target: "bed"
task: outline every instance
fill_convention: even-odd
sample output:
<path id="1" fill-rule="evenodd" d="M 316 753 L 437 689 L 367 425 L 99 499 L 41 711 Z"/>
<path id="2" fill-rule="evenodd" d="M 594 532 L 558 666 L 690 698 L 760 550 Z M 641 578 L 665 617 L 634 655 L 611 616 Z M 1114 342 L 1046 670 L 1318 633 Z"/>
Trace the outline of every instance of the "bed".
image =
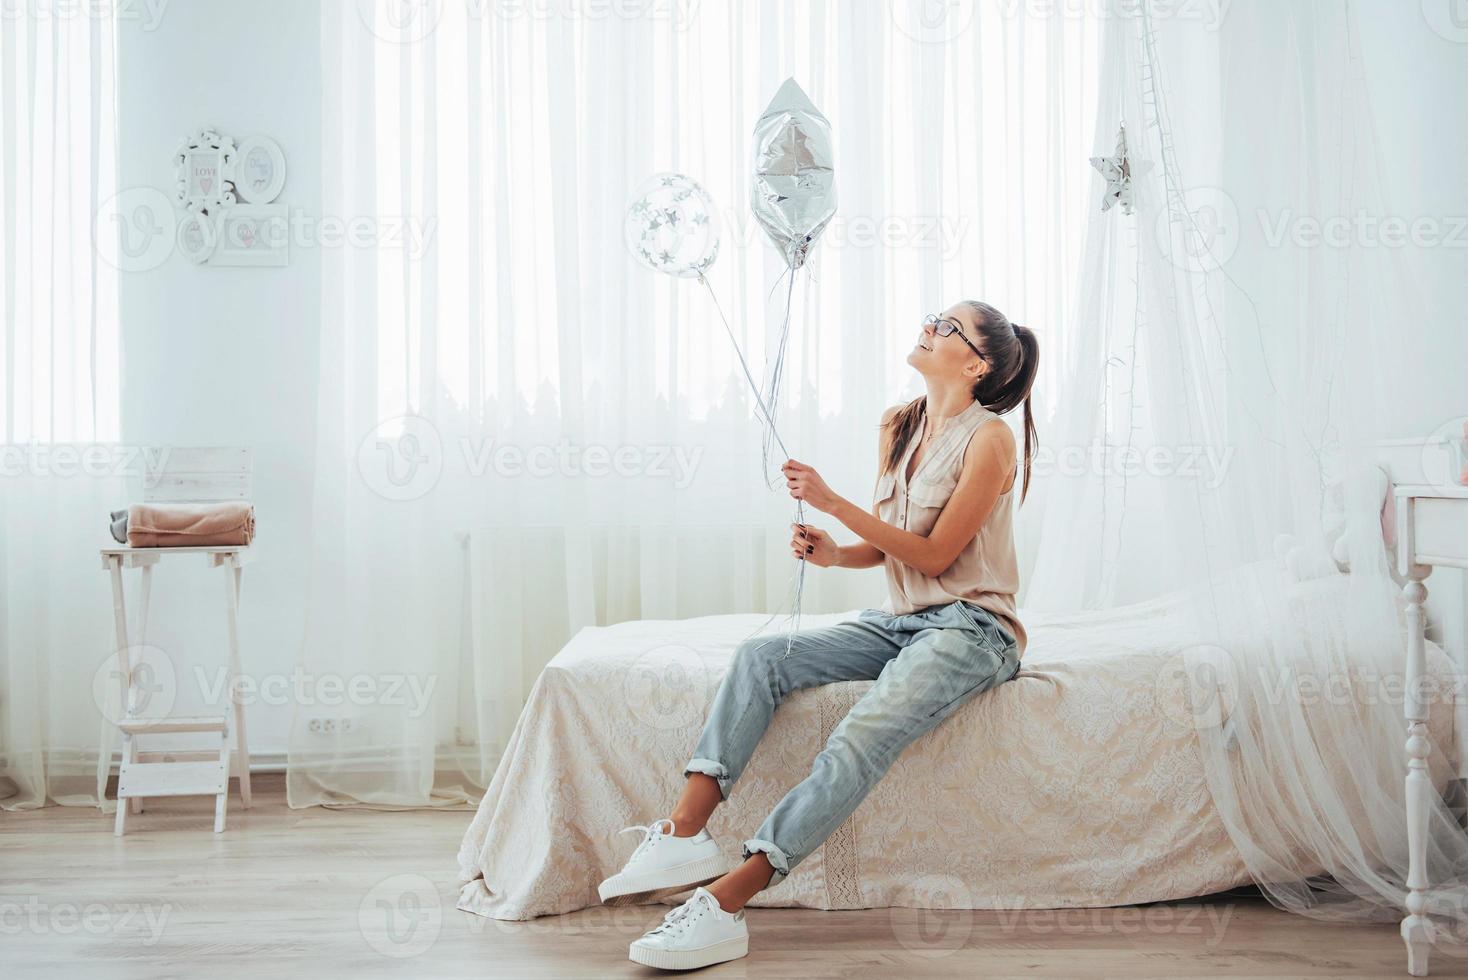
<path id="1" fill-rule="evenodd" d="M 969 704 L 907 750 L 854 814 L 782 883 L 755 896 L 752 906 L 848 909 L 890 906 L 1005 909 L 1099 907 L 1178 899 L 1226 890 L 1250 879 L 1207 792 L 1179 654 L 1178 599 L 1164 597 L 1121 609 L 1025 616 L 1030 641 L 1017 678 Z M 549 662 L 534 687 L 459 852 L 460 910 L 515 921 L 597 905 L 597 883 L 620 867 L 637 840 L 618 831 L 666 815 L 682 785 L 681 769 L 697 739 L 710 703 L 737 645 L 766 621 L 759 615 L 724 615 L 677 621 L 639 621 L 582 630 Z M 740 846 L 784 793 L 804 776 L 835 726 L 873 682 L 851 681 L 798 692 L 783 704 L 728 802 L 717 810 L 708 828 L 735 863 Z M 1294 585 L 1312 602 L 1343 602 L 1345 575 Z M 1456 745 L 1452 705 L 1435 706 L 1428 724 L 1436 746 Z M 1429 646 L 1427 672 L 1447 676 L 1453 668 L 1440 648 Z M 1434 782 L 1450 779 L 1457 761 L 1440 753 L 1433 757 Z M 828 625 L 855 613 L 803 617 L 803 627 Z"/>

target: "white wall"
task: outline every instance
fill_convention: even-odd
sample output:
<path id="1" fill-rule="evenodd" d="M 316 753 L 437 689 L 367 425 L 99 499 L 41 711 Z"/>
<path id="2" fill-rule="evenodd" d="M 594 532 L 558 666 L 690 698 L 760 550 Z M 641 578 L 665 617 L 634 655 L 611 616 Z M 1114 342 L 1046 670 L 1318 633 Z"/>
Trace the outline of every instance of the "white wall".
<path id="1" fill-rule="evenodd" d="M 1402 331 L 1425 331 L 1432 339 L 1432 358 L 1421 365 L 1421 385 L 1401 411 L 1402 437 L 1426 434 L 1452 419 L 1468 416 L 1468 240 L 1468 118 L 1462 103 L 1468 88 L 1468 22 L 1455 27 L 1449 13 L 1457 0 L 1362 0 L 1358 5 L 1362 45 L 1382 163 L 1390 179 L 1386 191 L 1388 205 L 1399 215 L 1440 218 L 1444 229 L 1458 228 L 1454 244 L 1407 249 L 1406 264 L 1421 292 L 1427 323 L 1402 323 Z M 1444 643 L 1468 670 L 1468 575 L 1443 569 L 1428 579 L 1430 611 Z"/>
<path id="2" fill-rule="evenodd" d="M 244 574 L 242 629 L 246 672 L 291 674 L 297 659 L 305 608 L 307 542 L 315 416 L 314 379 L 318 354 L 319 258 L 311 249 L 294 249 L 288 268 L 201 267 L 174 253 L 159 269 L 122 274 L 123 440 L 150 445 L 242 445 L 254 447 L 258 535 L 257 560 Z M 287 161 L 287 183 L 279 201 L 315 216 L 320 210 L 320 86 L 318 6 L 309 0 L 171 0 L 152 29 L 142 18 L 120 22 L 118 63 L 120 187 L 149 186 L 172 192 L 172 154 L 180 138 L 205 125 L 235 136 L 264 133 L 282 145 Z M 195 683 L 191 666 L 223 663 L 223 573 L 175 560 L 159 566 L 149 641 L 169 653 L 181 673 L 179 711 L 186 712 Z M 252 747 L 267 753 L 283 751 L 292 709 L 256 704 L 246 715 Z"/>
<path id="3" fill-rule="evenodd" d="M 1386 192 L 1388 206 L 1407 218 L 1430 217 L 1442 220 L 1445 229 L 1468 219 L 1468 118 L 1462 102 L 1468 90 L 1468 25 L 1441 33 L 1433 27 L 1445 25 L 1456 0 L 1361 0 L 1356 4 L 1361 26 L 1361 45 L 1384 170 L 1390 177 Z M 1424 434 L 1450 418 L 1468 414 L 1468 259 L 1468 229 L 1460 229 L 1453 244 L 1431 247 L 1409 247 L 1403 252 L 1409 269 L 1418 282 L 1429 322 L 1402 324 L 1403 331 L 1428 331 L 1432 337 L 1434 358 L 1422 366 L 1424 384 L 1412 406 L 1404 406 L 1403 437 Z"/>

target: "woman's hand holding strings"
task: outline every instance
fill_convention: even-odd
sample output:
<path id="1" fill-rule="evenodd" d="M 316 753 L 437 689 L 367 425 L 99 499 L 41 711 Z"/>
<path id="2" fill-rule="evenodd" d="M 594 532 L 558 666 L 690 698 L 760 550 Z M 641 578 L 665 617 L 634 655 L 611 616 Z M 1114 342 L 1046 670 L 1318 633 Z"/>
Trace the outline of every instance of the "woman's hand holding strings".
<path id="1" fill-rule="evenodd" d="M 821 567 L 831 567 L 839 563 L 840 548 L 826 532 L 809 525 L 793 523 L 791 544 L 793 556 Z"/>
<path id="2" fill-rule="evenodd" d="M 819 511 L 830 513 L 833 507 L 842 499 L 831 490 L 824 480 L 814 468 L 790 458 L 782 467 L 792 498 L 803 501 Z"/>

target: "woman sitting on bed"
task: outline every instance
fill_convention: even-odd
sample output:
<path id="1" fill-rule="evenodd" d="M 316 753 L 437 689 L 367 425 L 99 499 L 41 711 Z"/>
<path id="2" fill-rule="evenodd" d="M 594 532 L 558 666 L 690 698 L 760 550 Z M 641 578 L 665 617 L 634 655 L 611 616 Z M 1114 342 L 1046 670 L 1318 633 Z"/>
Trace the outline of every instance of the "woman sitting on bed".
<path id="1" fill-rule="evenodd" d="M 599 886 L 604 903 L 623 906 L 697 888 L 692 897 L 629 948 L 632 960 L 650 966 L 684 970 L 745 956 L 748 938 L 742 907 L 756 892 L 779 882 L 846 820 L 907 745 L 936 726 L 965 703 L 1015 676 L 1027 637 L 1016 615 L 1017 566 L 1010 523 L 1017 472 L 1015 438 L 1000 415 L 1025 406 L 1022 501 L 1028 489 L 1035 436 L 1029 397 L 1039 360 L 1036 336 L 987 304 L 969 301 L 926 319 L 907 361 L 923 376 L 928 394 L 883 414 L 878 479 L 871 513 L 833 492 L 812 467 L 790 460 L 783 466 L 791 496 L 835 518 L 862 540 L 840 547 L 823 530 L 794 524 L 794 556 L 822 567 L 885 567 L 890 599 L 885 610 L 865 610 L 853 621 L 822 629 L 750 638 L 737 651 L 685 773 L 683 793 L 669 816 L 654 823 L 623 869 Z M 730 871 L 705 827 L 715 807 L 728 796 L 783 698 L 802 688 L 863 678 L 877 681 L 837 727 L 806 778 L 787 793 L 742 848 L 743 863 Z"/>

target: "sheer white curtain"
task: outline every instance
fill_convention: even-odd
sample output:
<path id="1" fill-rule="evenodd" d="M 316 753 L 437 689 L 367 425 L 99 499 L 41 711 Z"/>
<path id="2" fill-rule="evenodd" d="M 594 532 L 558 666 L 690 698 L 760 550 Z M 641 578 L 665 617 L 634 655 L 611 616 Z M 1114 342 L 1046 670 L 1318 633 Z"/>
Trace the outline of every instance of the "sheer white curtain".
<path id="1" fill-rule="evenodd" d="M 1157 710 L 1175 712 L 1184 737 L 1197 737 L 1212 796 L 1248 869 L 1271 900 L 1285 909 L 1320 917 L 1394 922 L 1403 916 L 1407 862 L 1401 693 L 1405 643 L 1382 533 L 1380 490 L 1360 473 L 1378 439 L 1404 435 L 1394 427 L 1424 353 L 1412 283 L 1371 228 L 1394 214 L 1384 197 L 1352 10 L 1339 3 L 1234 4 L 1221 27 L 1178 16 L 1181 7 L 1144 2 L 1104 32 L 1094 153 L 1109 156 L 1124 123 L 1135 177 L 1136 214 L 1090 212 L 1071 348 L 1051 446 L 1081 465 L 1059 466 L 1047 479 L 1028 608 L 1104 607 L 1184 589 L 1196 643 L 1178 654 L 1176 676 L 1159 677 Z M 1427 847 L 1430 880 L 1437 886 L 1428 911 L 1449 934 L 1464 937 L 1468 837 L 1436 800 Z M 1332 496 L 1343 493 L 1350 574 L 1338 591 L 1323 524 Z M 1274 558 L 1274 541 L 1292 534 L 1327 581 L 1291 581 Z M 1431 760 L 1436 778 L 1449 775 L 1441 744 Z M 1347 234 L 1311 235 L 1321 223 Z"/>
<path id="2" fill-rule="evenodd" d="M 112 5 L 62 5 L 24 1 L 7 4 L 0 25 L 0 808 L 27 808 L 52 803 L 97 803 L 106 773 L 97 760 L 109 752 L 90 680 L 114 645 L 96 614 L 106 600 L 76 583 L 101 581 L 96 554 L 119 456 L 108 446 L 118 435 L 118 351 L 115 270 L 93 246 L 94 216 L 114 197 L 116 166 Z"/>
<path id="3" fill-rule="evenodd" d="M 346 731 L 310 732 L 304 711 L 291 740 L 291 803 L 455 804 L 478 795 L 539 669 L 578 629 L 625 620 L 790 608 L 789 497 L 764 485 L 754 409 L 709 298 L 696 284 L 659 277 L 637 265 L 622 243 L 624 212 L 636 186 L 657 171 L 682 171 L 702 183 L 721 207 L 723 248 L 710 278 L 758 373 L 777 322 L 782 267 L 747 211 L 751 128 L 784 77 L 794 76 L 833 123 L 839 210 L 798 282 L 780 425 L 791 452 L 817 465 L 844 495 L 866 500 L 875 474 L 876 424 L 883 408 L 918 391 L 904 359 L 922 315 L 963 298 L 983 298 L 1039 332 L 1044 352 L 1041 394 L 1054 390 L 1069 302 L 1059 285 L 1083 245 L 1073 216 L 1088 207 L 1097 28 L 1088 18 L 1027 16 L 1023 5 L 956 5 L 935 22 L 929 4 L 773 3 L 484 6 L 449 3 L 323 5 L 327 213 L 378 233 L 325 252 L 314 585 L 302 666 L 310 676 L 385 678 L 428 696 L 362 698 Z M 811 571 L 804 608 L 823 612 L 879 604 L 880 575 Z"/>

